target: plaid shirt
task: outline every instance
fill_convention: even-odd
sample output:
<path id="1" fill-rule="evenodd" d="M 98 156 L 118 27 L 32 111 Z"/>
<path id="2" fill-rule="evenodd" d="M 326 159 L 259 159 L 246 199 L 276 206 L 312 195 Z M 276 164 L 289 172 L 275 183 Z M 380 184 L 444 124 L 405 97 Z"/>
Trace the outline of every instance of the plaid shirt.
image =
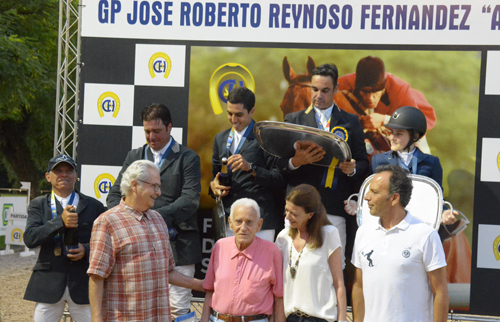
<path id="1" fill-rule="evenodd" d="M 103 318 L 107 321 L 127 320 L 132 321 L 171 321 L 169 301 L 168 272 L 173 269 L 175 265 L 169 241 L 168 230 L 163 218 L 156 211 L 150 210 L 144 213 L 140 213 L 129 206 L 122 200 L 120 204 L 98 217 L 93 226 L 90 248 L 90 264 L 87 273 L 96 275 L 105 278 L 102 306 Z"/>

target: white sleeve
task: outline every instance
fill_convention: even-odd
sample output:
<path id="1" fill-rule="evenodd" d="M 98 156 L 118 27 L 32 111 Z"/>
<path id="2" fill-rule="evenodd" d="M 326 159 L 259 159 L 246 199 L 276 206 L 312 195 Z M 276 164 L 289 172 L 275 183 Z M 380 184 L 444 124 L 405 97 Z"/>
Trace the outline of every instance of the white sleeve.
<path id="1" fill-rule="evenodd" d="M 325 226 L 324 230 L 325 234 L 324 239 L 324 243 L 326 244 L 328 252 L 328 256 L 329 256 L 338 248 L 342 246 L 338 229 L 334 226 L 328 225 L 329 226 Z"/>
<path id="2" fill-rule="evenodd" d="M 356 235 L 353 248 L 351 259 L 351 263 L 357 268 L 362 268 L 361 262 L 359 256 L 359 245 L 361 237 L 360 238 L 361 227 L 359 227 L 356 233 Z"/>
<path id="3" fill-rule="evenodd" d="M 433 230 L 432 231 L 427 238 L 427 239 L 423 247 L 423 261 L 427 272 L 429 272 L 445 266 L 447 266 L 443 247 L 437 231 Z"/>
<path id="4" fill-rule="evenodd" d="M 280 232 L 277 237 L 275 243 L 278 247 L 283 255 L 284 254 L 285 254 L 287 247 L 286 234 L 285 230 L 286 230 L 286 228 Z"/>

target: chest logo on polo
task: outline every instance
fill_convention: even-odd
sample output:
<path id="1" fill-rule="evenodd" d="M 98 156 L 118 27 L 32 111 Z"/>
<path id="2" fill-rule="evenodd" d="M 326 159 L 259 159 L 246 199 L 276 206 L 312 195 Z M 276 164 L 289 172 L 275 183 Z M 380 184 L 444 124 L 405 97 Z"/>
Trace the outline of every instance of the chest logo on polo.
<path id="1" fill-rule="evenodd" d="M 406 246 L 402 253 L 402 256 L 405 258 L 409 258 L 411 254 L 410 249 L 411 251 L 411 246 Z"/>
<path id="2" fill-rule="evenodd" d="M 372 253 L 373 255 L 374 250 L 371 250 L 371 251 L 365 254 L 363 251 L 362 254 L 366 258 L 368 262 L 368 266 L 370 267 L 374 267 L 373 260 L 371 258 Z"/>

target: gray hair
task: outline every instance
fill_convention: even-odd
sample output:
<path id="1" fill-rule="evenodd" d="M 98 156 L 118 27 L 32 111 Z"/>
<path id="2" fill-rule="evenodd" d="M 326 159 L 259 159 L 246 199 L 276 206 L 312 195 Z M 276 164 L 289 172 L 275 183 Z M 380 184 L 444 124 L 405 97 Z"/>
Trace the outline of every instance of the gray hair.
<path id="1" fill-rule="evenodd" d="M 230 213 L 230 217 L 234 219 L 233 215 L 234 211 L 237 207 L 244 207 L 253 209 L 259 219 L 260 219 L 260 209 L 256 201 L 252 199 L 248 198 L 241 198 L 234 202 L 231 207 Z"/>
<path id="2" fill-rule="evenodd" d="M 149 181 L 149 169 L 159 173 L 159 169 L 156 164 L 148 160 L 137 160 L 130 165 L 123 174 L 122 179 L 120 185 L 120 190 L 122 195 L 126 196 L 130 192 L 132 180 L 141 181 L 145 181 Z M 142 182 L 141 183 L 142 188 Z"/>

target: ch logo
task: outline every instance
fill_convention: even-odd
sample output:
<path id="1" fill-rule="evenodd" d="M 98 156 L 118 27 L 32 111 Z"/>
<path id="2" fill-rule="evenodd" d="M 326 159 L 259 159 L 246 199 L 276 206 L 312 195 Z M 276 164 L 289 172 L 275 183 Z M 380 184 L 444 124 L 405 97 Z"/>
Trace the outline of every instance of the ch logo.
<path id="1" fill-rule="evenodd" d="M 107 173 L 103 173 L 96 178 L 94 182 L 94 191 L 97 199 L 101 199 L 101 194 L 107 194 L 113 185 L 115 181 L 115 179 L 112 175 Z"/>
<path id="2" fill-rule="evenodd" d="M 250 72 L 245 66 L 235 63 L 229 63 L 219 66 L 212 75 L 210 81 L 210 85 L 209 94 L 211 105 L 215 114 L 221 114 L 223 111 L 221 102 L 225 104 L 229 93 L 234 87 L 246 87 L 255 92 L 255 81 L 252 74 Z"/>
<path id="3" fill-rule="evenodd" d="M 170 57 L 166 54 L 161 52 L 158 52 L 150 57 L 148 67 L 151 78 L 155 78 L 157 73 L 158 74 L 163 74 L 163 76 L 166 80 L 168 78 L 171 70 L 171 61 Z"/>
<path id="4" fill-rule="evenodd" d="M 23 231 L 21 229 L 17 228 L 16 228 L 12 230 L 11 235 L 11 241 L 14 242 L 22 242 L 23 235 Z"/>
<path id="5" fill-rule="evenodd" d="M 497 261 L 500 261 L 500 235 L 496 237 L 493 244 L 493 250 L 495 257 Z"/>
<path id="6" fill-rule="evenodd" d="M 98 99 L 97 105 L 100 117 L 104 117 L 104 113 L 112 113 L 113 118 L 116 118 L 119 112 L 120 106 L 120 100 L 118 96 L 114 93 L 109 91 L 100 95 Z"/>

